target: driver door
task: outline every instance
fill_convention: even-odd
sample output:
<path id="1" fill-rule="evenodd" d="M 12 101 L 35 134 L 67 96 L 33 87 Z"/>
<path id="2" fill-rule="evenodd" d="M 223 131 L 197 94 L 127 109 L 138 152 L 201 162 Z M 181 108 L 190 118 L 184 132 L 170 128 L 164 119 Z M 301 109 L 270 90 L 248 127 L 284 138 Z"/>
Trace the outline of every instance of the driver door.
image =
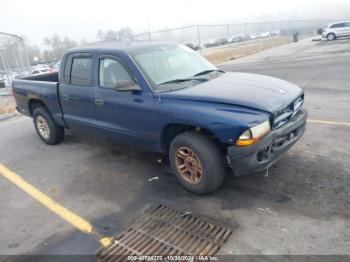
<path id="1" fill-rule="evenodd" d="M 118 81 L 128 80 L 137 84 L 137 81 L 133 75 L 132 72 L 120 58 L 113 55 L 103 54 L 99 56 L 98 77 L 98 81 L 95 91 L 95 100 L 96 122 L 100 129 L 107 131 L 108 134 L 112 134 L 115 139 L 128 143 L 148 148 L 152 148 L 154 144 L 153 130 L 155 115 L 154 110 L 155 102 L 150 92 L 144 90 L 138 91 L 117 91 L 115 87 Z"/>

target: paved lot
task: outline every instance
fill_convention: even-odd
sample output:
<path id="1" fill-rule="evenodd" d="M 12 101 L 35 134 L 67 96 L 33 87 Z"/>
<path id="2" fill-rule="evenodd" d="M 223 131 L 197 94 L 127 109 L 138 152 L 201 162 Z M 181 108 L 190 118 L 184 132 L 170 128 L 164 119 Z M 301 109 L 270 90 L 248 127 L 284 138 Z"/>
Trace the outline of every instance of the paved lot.
<path id="1" fill-rule="evenodd" d="M 33 128 L 31 119 L 19 117 L 0 122 L 0 162 L 59 203 L 92 223 L 99 232 L 106 235 L 112 235 L 119 232 L 128 225 L 129 221 L 150 205 L 161 202 L 218 220 L 233 227 L 233 235 L 220 252 L 228 254 L 350 254 L 350 146 L 348 142 L 350 126 L 336 124 L 340 122 L 350 122 L 350 39 L 331 42 L 312 42 L 308 39 L 253 55 L 221 66 L 224 70 L 254 72 L 282 78 L 300 85 L 306 92 L 306 106 L 310 113 L 310 119 L 332 121 L 336 123 L 309 123 L 305 135 L 268 173 L 255 174 L 239 178 L 228 176 L 223 186 L 213 194 L 206 196 L 195 196 L 183 190 L 174 177 L 166 171 L 165 167 L 157 162 L 158 156 L 132 148 L 72 133 L 67 134 L 64 143 L 56 146 L 46 146 L 38 138 Z M 100 247 L 94 235 L 81 232 L 40 204 L 2 176 L 0 176 L 0 254 L 94 254 Z M 159 180 L 148 181 L 157 175 Z"/>

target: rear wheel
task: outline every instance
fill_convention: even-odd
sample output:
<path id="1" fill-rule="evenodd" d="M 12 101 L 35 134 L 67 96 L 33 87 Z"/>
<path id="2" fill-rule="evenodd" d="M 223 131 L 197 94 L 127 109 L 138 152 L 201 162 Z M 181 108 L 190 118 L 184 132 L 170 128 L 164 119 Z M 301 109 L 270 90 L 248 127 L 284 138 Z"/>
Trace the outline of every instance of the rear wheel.
<path id="1" fill-rule="evenodd" d="M 33 117 L 35 128 L 39 136 L 45 144 L 54 145 L 60 143 L 64 138 L 64 128 L 56 124 L 54 120 L 51 115 L 45 107 L 39 107 L 35 109 L 33 113 Z"/>
<path id="2" fill-rule="evenodd" d="M 332 41 L 336 39 L 336 37 L 334 33 L 331 33 L 327 35 L 327 40 Z"/>
<path id="3" fill-rule="evenodd" d="M 222 157 L 222 155 L 213 141 L 205 135 L 195 132 L 185 132 L 187 133 L 182 133 L 175 137 L 170 146 L 169 156 L 172 168 L 181 184 L 189 191 L 198 194 L 203 194 L 211 192 L 218 188 L 223 183 L 225 172 L 225 166 Z"/>

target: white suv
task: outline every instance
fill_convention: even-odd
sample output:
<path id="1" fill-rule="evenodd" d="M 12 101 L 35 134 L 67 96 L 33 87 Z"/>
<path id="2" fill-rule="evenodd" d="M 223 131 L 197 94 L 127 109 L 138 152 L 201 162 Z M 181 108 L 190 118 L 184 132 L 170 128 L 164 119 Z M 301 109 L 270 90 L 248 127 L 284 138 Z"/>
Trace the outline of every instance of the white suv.
<path id="1" fill-rule="evenodd" d="M 339 37 L 341 37 L 350 36 L 350 21 L 343 21 L 334 23 L 328 25 L 327 28 L 323 29 L 322 36 L 322 37 L 327 39 L 328 40 L 334 40 Z"/>

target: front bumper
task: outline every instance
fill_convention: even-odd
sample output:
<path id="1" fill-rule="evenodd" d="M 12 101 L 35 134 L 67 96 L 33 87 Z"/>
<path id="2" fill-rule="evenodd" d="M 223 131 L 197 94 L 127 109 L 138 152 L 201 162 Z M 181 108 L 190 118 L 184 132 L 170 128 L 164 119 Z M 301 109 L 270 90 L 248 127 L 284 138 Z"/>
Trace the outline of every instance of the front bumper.
<path id="1" fill-rule="evenodd" d="M 283 126 L 272 131 L 272 132 L 257 143 L 253 145 L 244 147 L 245 146 L 230 146 L 227 151 L 227 155 L 228 161 L 235 175 L 238 176 L 259 171 L 266 169 L 276 162 L 295 142 L 299 140 L 305 131 L 307 117 L 308 113 L 305 109 L 301 109 L 298 113 Z"/>

